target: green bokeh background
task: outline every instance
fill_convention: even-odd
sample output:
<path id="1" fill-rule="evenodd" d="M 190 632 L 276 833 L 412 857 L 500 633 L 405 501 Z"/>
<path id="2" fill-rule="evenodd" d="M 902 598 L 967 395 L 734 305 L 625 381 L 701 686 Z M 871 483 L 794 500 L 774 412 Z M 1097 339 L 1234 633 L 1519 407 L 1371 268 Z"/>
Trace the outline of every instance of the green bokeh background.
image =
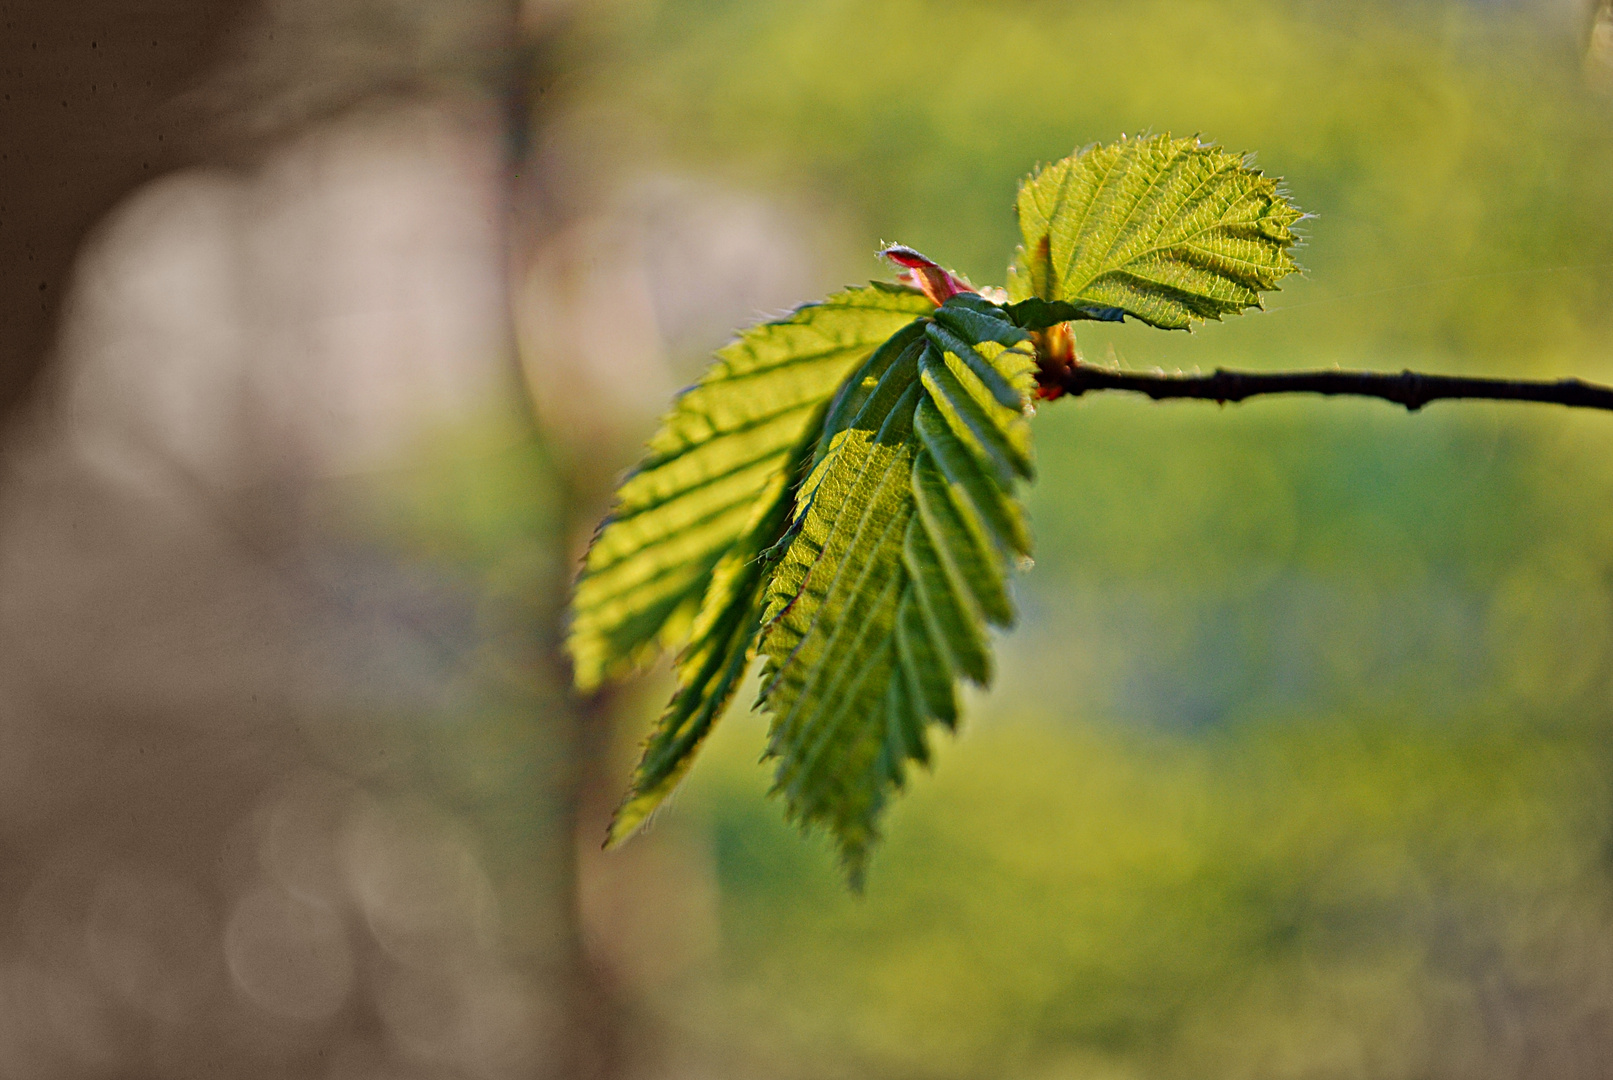
<path id="1" fill-rule="evenodd" d="M 1015 583 L 1023 625 L 999 640 L 999 686 L 970 698 L 966 728 L 894 809 L 864 897 L 847 896 L 823 843 L 794 836 L 765 794 L 761 720 L 736 708 L 645 845 L 680 845 L 712 890 L 713 936 L 670 968 L 646 958 L 686 932 L 688 886 L 674 869 L 639 880 L 631 942 L 651 976 L 621 975 L 660 1061 L 699 1075 L 954 1077 L 1449 1077 L 1602 1075 L 1613 1058 L 1613 766 L 1607 747 L 1613 687 L 1613 418 L 1526 405 L 1438 404 L 1415 416 L 1377 402 L 1276 399 L 1229 407 L 1111 397 L 1048 404 L 1037 419 L 1036 566 Z M 792 205 L 833 237 L 822 287 L 874 274 L 878 241 L 907 242 L 985 283 L 1000 283 L 1015 239 L 1011 195 L 1031 165 L 1125 132 L 1197 133 L 1258 157 L 1307 212 L 1305 269 L 1258 313 L 1179 335 L 1133 326 L 1081 329 L 1087 358 L 1135 367 L 1368 367 L 1613 381 L 1613 104 L 1588 82 L 1578 37 L 1540 5 L 1149 0 L 1129 4 L 888 0 L 648 0 L 600 5 L 575 25 L 556 128 L 599 184 L 668 169 Z M 666 684 L 651 679 L 621 699 L 624 748 L 650 723 Z"/>

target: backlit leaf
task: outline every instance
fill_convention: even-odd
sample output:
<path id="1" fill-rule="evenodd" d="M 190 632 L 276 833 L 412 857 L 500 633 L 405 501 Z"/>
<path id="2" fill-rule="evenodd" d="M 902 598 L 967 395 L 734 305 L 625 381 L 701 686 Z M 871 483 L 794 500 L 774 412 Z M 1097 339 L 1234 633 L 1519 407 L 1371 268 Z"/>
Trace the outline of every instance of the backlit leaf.
<path id="1" fill-rule="evenodd" d="M 773 563 L 769 553 L 789 522 L 795 482 L 817 443 L 817 424 L 810 425 L 759 502 L 755 519 L 734 546 L 718 561 L 700 611 L 691 630 L 691 641 L 675 663 L 679 687 L 646 742 L 627 797 L 611 820 L 606 846 L 615 846 L 633 834 L 676 787 L 691 766 L 696 751 L 729 704 L 749 664 L 762 613 L 762 587 Z"/>
<path id="2" fill-rule="evenodd" d="M 1247 158 L 1189 139 L 1155 135 L 1089 148 L 1037 172 L 1021 185 L 1017 207 L 1023 243 L 1010 273 L 1008 292 L 1015 301 L 1037 298 L 1093 309 L 1114 308 L 1154 326 L 1185 329 L 1193 320 L 1216 319 L 1260 304 L 1261 295 L 1297 269 L 1288 252 L 1298 239 L 1292 228 L 1303 215 L 1279 192 L 1276 182 L 1249 167 Z"/>
<path id="3" fill-rule="evenodd" d="M 569 645 L 583 689 L 625 670 L 660 646 L 687 642 L 674 664 L 678 689 L 650 736 L 607 841 L 616 844 L 639 827 L 680 781 L 758 653 L 764 658 L 759 706 L 771 715 L 767 751 L 790 820 L 831 833 L 853 886 L 859 885 L 886 806 L 912 762 L 929 763 L 929 727 L 957 728 L 959 680 L 989 685 L 994 667 L 987 627 L 1014 624 L 1008 571 L 1030 553 L 1029 529 L 1015 489 L 1035 473 L 1029 419 L 1040 364 L 1073 363 L 1073 341 L 1060 323 L 1132 317 L 1165 328 L 1243 311 L 1296 267 L 1289 256 L 1300 214 L 1246 159 L 1191 140 L 1152 137 L 1089 149 L 1038 172 L 1021 186 L 1017 209 L 1023 238 L 1004 305 L 920 253 L 897 245 L 884 253 L 929 287 L 939 306 L 912 287 L 853 288 L 744 333 L 673 407 L 591 547 L 577 588 Z"/>
<path id="4" fill-rule="evenodd" d="M 586 690 L 648 658 L 658 646 L 677 646 L 700 611 L 718 564 L 753 523 L 758 501 L 778 487 L 788 456 L 848 374 L 902 327 L 932 309 L 931 303 L 915 290 L 878 284 L 837 293 L 822 303 L 803 306 L 786 318 L 754 327 L 724 349 L 698 383 L 681 395 L 648 446 L 648 453 L 618 489 L 616 507 L 595 536 L 575 591 L 568 645 L 578 686 Z"/>
<path id="5" fill-rule="evenodd" d="M 992 677 L 986 622 L 1010 626 L 1014 617 L 1006 586 L 1008 556 L 1027 550 L 1013 484 L 1031 470 L 1024 404 L 1031 382 L 1028 357 L 1002 343 L 1020 344 L 1026 335 L 1001 315 L 968 313 L 939 336 L 933 322 L 889 364 L 855 416 L 833 435 L 801 493 L 789 545 L 769 584 L 760 650 L 766 658 L 761 703 L 773 716 L 767 753 L 778 761 L 775 784 L 793 821 L 826 827 L 835 838 L 851 882 L 859 882 L 888 797 L 902 784 L 907 761 L 928 761 L 925 729 L 933 722 L 956 726 L 955 680 L 963 676 L 983 685 Z M 1003 405 L 958 353 L 969 352 L 1011 396 L 1016 408 Z M 961 479 L 954 483 L 928 450 L 930 440 L 943 441 Z M 1021 526 L 990 525 L 975 506 L 978 498 L 995 517 Z M 920 423 L 936 429 L 928 438 L 917 429 Z"/>

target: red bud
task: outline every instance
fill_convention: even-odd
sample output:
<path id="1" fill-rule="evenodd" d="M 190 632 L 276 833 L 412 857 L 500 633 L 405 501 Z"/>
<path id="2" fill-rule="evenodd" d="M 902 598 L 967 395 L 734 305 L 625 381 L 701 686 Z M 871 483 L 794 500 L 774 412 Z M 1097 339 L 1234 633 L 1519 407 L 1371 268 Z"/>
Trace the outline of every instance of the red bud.
<path id="1" fill-rule="evenodd" d="M 959 293 L 978 291 L 967 280 L 948 271 L 932 260 L 913 249 L 902 245 L 893 245 L 880 252 L 881 256 L 908 269 L 904 274 L 899 275 L 899 279 L 918 288 L 938 306 Z"/>

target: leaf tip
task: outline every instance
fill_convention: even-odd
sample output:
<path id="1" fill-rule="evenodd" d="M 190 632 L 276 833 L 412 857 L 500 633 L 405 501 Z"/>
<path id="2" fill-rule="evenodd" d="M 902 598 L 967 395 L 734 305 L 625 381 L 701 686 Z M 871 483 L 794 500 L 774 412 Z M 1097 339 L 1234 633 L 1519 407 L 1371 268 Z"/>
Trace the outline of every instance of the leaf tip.
<path id="1" fill-rule="evenodd" d="M 636 806 L 643 798 L 630 791 L 628 797 L 613 815 L 607 829 L 602 849 L 607 851 L 619 848 L 644 828 L 652 815 L 652 811 Z"/>
<path id="2" fill-rule="evenodd" d="M 606 679 L 606 670 L 598 651 L 590 648 L 573 638 L 567 641 L 564 651 L 571 662 L 573 687 L 581 694 L 590 694 L 600 689 Z"/>

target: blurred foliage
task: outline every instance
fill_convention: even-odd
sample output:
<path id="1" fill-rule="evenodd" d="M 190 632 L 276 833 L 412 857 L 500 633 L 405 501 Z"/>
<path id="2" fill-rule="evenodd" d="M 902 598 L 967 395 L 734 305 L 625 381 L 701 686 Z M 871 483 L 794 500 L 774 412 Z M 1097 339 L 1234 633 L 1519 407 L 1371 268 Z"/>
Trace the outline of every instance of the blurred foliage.
<path id="1" fill-rule="evenodd" d="M 1002 641 L 999 689 L 969 710 L 973 725 L 896 811 L 863 901 L 843 896 L 827 849 L 793 838 L 763 794 L 760 723 L 733 715 L 648 845 L 710 830 L 721 939 L 705 962 L 644 990 L 644 1005 L 689 1053 L 721 1073 L 820 1076 L 1567 1076 L 1598 1070 L 1613 1052 L 1613 904 L 1609 868 L 1613 431 L 1607 418 L 1524 406 L 1444 405 L 1410 417 L 1381 404 L 1278 399 L 1232 408 L 1105 399 L 1049 405 L 1037 419 L 1040 479 L 1031 496 L 1038 566 L 1016 585 L 1025 624 Z M 817 208 L 856 240 L 832 275 L 867 275 L 876 240 L 909 242 L 984 282 L 1000 282 L 1014 239 L 1011 195 L 1031 166 L 1124 131 L 1197 132 L 1258 156 L 1309 212 L 1306 279 L 1287 282 L 1268 312 L 1191 334 L 1083 326 L 1086 355 L 1145 365 L 1360 366 L 1609 378 L 1613 278 L 1613 112 L 1584 82 L 1573 41 L 1542 31 L 1545 6 L 1249 0 L 1132 3 L 624 0 L 583 18 L 554 141 L 607 174 L 681 169 Z"/>
<path id="2" fill-rule="evenodd" d="M 587 103 L 577 120 L 597 138 L 600 113 L 609 117 L 609 148 L 624 167 L 643 151 L 779 191 L 794 191 L 857 217 L 865 235 L 911 244 L 987 283 L 1000 283 L 1016 237 L 1010 207 L 1017 180 L 1078 145 L 1142 131 L 1199 133 L 1234 150 L 1255 150 L 1266 172 L 1286 177 L 1295 200 L 1310 213 L 1309 280 L 1270 306 L 1328 303 L 1328 308 L 1163 343 L 1128 332 L 1119 338 L 1147 362 L 1191 363 L 1259 353 L 1312 363 L 1428 361 L 1467 366 L 1579 367 L 1599 356 L 1613 296 L 1613 237 L 1604 226 L 1613 214 L 1613 147 L 1605 99 L 1584 88 L 1574 41 L 1543 32 L 1546 4 L 1318 3 L 1301 0 L 1150 0 L 1122 7 L 1093 3 L 827 0 L 813 5 L 698 0 L 646 0 L 603 8 L 593 37 L 582 37 L 594 74 L 573 92 Z M 1602 273 L 1557 270 L 1602 263 Z"/>
<path id="3" fill-rule="evenodd" d="M 1217 413 L 1108 400 L 1044 416 L 1042 473 L 1033 504 L 1044 556 L 1023 587 L 1027 624 L 1003 640 L 1003 687 L 971 711 L 988 713 L 895 813 L 864 904 L 836 896 L 827 856 L 802 849 L 760 798 L 752 730 L 725 732 L 691 782 L 713 827 L 724 905 L 723 1000 L 742 1014 L 728 1034 L 764 1029 L 785 1039 L 784 1060 L 817 1060 L 831 1046 L 850 1074 L 935 1075 L 1510 1075 L 1535 1044 L 1583 1065 L 1609 1050 L 1569 1017 L 1606 1016 L 1609 918 L 1608 559 L 1608 471 L 1568 490 L 1545 482 L 1569 454 L 1583 477 L 1596 417 L 1561 421 L 1552 448 L 1512 445 L 1455 412 L 1412 418 L 1347 406 L 1320 422 L 1300 405 Z M 1358 471 L 1377 482 L 1354 492 L 1340 478 Z"/>
<path id="4" fill-rule="evenodd" d="M 1554 1002 L 1605 1008 L 1593 962 L 1572 952 L 1604 956 L 1606 757 L 1582 731 L 1516 731 L 1481 721 L 1458 733 L 1392 712 L 1282 718 L 1233 726 L 1206 740 L 1164 739 L 1102 726 L 1043 722 L 994 723 L 945 758 L 936 778 L 900 807 L 866 901 L 839 896 L 825 860 L 803 852 L 760 801 L 741 738 L 722 736 L 728 767 L 694 781 L 708 786 L 725 895 L 723 978 L 734 1031 L 757 1031 L 778 1067 L 795 1058 L 896 1075 L 1035 1075 L 1062 1061 L 1123 1063 L 1142 1074 L 1453 1074 L 1516 1035 L 1492 1029 L 1478 1001 L 1494 982 L 1515 983 Z M 1505 1019 L 1527 1030 L 1544 1018 L 1526 1014 Z M 1444 1009 L 1461 1025 L 1444 1031 Z"/>
<path id="5" fill-rule="evenodd" d="M 544 906 L 569 902 L 557 848 L 569 840 L 554 827 L 567 811 L 556 802 L 572 789 L 566 778 L 575 767 L 564 676 L 549 657 L 557 650 L 562 604 L 555 585 L 566 580 L 565 496 L 548 450 L 519 412 L 504 406 L 422 435 L 415 450 L 386 471 L 356 476 L 327 495 L 347 540 L 341 576 L 358 583 L 355 595 L 386 609 L 353 614 L 396 622 L 419 633 L 419 642 L 405 659 L 420 690 L 401 719 L 352 715 L 351 725 L 376 724 L 368 742 L 339 731 L 325 749 L 339 767 L 363 777 L 374 793 L 407 803 L 424 791 L 444 810 L 472 824 L 484 846 L 485 861 L 511 929 L 509 942 L 520 953 L 541 955 L 555 948 L 549 928 L 557 915 Z M 377 598 L 366 597 L 367 563 L 392 569 L 398 581 Z M 342 760 L 372 742 L 381 748 L 375 759 Z"/>

